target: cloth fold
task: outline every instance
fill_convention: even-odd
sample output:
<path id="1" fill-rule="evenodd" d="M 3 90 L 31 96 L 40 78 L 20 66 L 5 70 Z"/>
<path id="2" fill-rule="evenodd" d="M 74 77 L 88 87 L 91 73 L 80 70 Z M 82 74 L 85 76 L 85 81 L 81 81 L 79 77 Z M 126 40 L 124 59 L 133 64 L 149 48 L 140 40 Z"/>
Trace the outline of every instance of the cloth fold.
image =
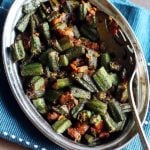
<path id="1" fill-rule="evenodd" d="M 40 133 L 30 122 L 26 117 L 24 113 L 22 112 L 13 96 L 8 84 L 4 71 L 2 63 L 2 59 L 0 57 L 0 113 L 0 137 L 19 144 L 32 149 L 51 150 L 59 150 L 63 149 L 51 142 Z M 135 32 L 136 35 L 139 40 L 143 50 L 146 60 L 150 62 L 150 28 L 150 11 L 137 6 L 132 3 L 128 0 L 111 0 L 114 4 L 122 13 L 126 18 Z M 2 30 L 4 21 L 7 13 L 5 9 L 9 9 L 13 1 L 11 0 L 4 0 L 1 2 L 0 13 L 1 18 L 0 27 L 0 32 L 2 36 Z M 130 143 L 129 145 L 124 148 L 124 150 L 142 150 L 142 147 L 138 136 L 136 136 Z M 144 127 L 149 143 L 150 143 L 150 130 L 150 108 L 148 113 Z"/>

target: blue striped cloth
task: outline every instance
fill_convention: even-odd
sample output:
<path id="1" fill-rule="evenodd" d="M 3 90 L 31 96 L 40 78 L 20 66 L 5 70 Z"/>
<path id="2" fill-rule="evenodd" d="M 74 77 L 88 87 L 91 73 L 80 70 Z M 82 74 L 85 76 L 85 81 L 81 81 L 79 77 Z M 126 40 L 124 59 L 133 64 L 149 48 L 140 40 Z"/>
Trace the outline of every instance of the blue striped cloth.
<path id="1" fill-rule="evenodd" d="M 11 92 L 7 81 L 4 72 L 2 64 L 1 59 L 0 60 L 0 137 L 5 139 L 19 144 L 32 149 L 51 150 L 59 150 L 63 149 L 48 140 L 34 127 L 26 117 L 19 107 Z M 112 0 L 112 1 L 115 5 L 122 13 L 125 16 L 135 32 L 142 46 L 147 62 L 150 61 L 150 11 L 147 10 L 143 8 L 136 6 L 127 0 Z M 0 33 L 2 33 L 2 29 L 3 25 L 7 12 L 5 9 L 9 9 L 10 5 L 12 4 L 12 0 L 5 0 L 1 3 L 0 12 L 1 19 L 0 26 Z M 137 136 L 131 141 L 129 145 L 124 148 L 124 150 L 142 150 L 142 147 L 140 143 L 139 137 Z M 144 127 L 149 143 L 150 141 L 150 108 L 149 111 Z"/>

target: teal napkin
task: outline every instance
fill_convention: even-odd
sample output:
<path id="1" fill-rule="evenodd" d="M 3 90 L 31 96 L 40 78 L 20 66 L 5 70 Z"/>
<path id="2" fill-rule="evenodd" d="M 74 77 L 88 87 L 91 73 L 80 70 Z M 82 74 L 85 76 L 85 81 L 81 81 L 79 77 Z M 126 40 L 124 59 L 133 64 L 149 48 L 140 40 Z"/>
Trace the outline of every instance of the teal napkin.
<path id="1" fill-rule="evenodd" d="M 0 137 L 13 142 L 32 149 L 46 150 L 59 150 L 63 149 L 51 142 L 40 133 L 30 122 L 26 117 L 19 107 L 14 98 L 8 84 L 3 68 L 2 62 L 2 58 L 0 58 Z M 147 10 L 143 8 L 134 5 L 134 4 L 127 0 L 112 0 L 112 1 L 115 5 L 122 13 L 126 18 L 132 27 L 140 42 L 144 52 L 147 62 L 150 61 L 150 12 Z M 3 25 L 7 12 L 7 11 L 12 3 L 12 0 L 5 0 L 1 2 L 0 13 L 1 18 L 0 25 L 0 32 L 2 36 L 2 31 Z M 142 150 L 142 147 L 138 136 L 136 136 L 130 143 L 129 145 L 124 148 L 124 150 Z M 150 141 L 150 128 L 150 108 L 146 119 L 144 127 L 149 143 Z"/>

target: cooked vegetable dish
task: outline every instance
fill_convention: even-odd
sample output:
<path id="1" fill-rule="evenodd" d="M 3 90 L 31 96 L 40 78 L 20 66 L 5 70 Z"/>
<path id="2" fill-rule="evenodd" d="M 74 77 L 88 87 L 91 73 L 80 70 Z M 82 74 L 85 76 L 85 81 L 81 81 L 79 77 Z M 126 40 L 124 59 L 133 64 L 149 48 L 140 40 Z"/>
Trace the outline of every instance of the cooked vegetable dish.
<path id="1" fill-rule="evenodd" d="M 76 142 L 92 145 L 99 144 L 116 135 L 124 129 L 128 121 L 128 113 L 131 112 L 131 107 L 128 101 L 128 86 L 127 69 L 120 60 L 120 58 L 115 57 L 113 52 L 107 51 L 108 47 L 107 42 L 102 40 L 103 35 L 99 35 L 97 28 L 97 22 L 96 15 L 98 11 L 96 7 L 95 7 L 86 0 L 45 0 L 43 1 L 33 0 L 29 3 L 23 5 L 22 9 L 23 15 L 16 25 L 16 36 L 15 41 L 11 46 L 11 50 L 14 61 L 18 63 L 19 73 L 21 77 L 25 92 L 35 107 L 49 123 L 54 131 L 70 138 Z M 117 39 L 117 35 L 122 34 L 120 27 L 117 24 L 111 17 L 107 16 L 106 22 L 108 30 L 118 45 L 123 43 Z"/>

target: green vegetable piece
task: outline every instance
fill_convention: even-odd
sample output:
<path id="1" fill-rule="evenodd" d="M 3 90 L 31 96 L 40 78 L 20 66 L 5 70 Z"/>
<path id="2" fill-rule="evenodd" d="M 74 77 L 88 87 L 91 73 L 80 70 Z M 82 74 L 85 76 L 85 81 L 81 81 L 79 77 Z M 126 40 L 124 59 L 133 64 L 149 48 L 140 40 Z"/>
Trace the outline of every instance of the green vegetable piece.
<path id="1" fill-rule="evenodd" d="M 91 27 L 86 25 L 82 25 L 80 28 L 81 35 L 82 33 L 83 35 L 84 36 L 92 41 L 97 41 L 98 39 L 98 34 L 96 29 L 92 28 Z"/>
<path id="2" fill-rule="evenodd" d="M 63 91 L 60 91 L 56 90 L 58 91 L 54 90 L 48 90 L 45 95 L 45 98 L 48 103 L 51 103 L 56 104 L 59 97 L 61 96 L 62 92 Z"/>
<path id="3" fill-rule="evenodd" d="M 36 32 L 36 23 L 32 15 L 30 18 L 31 28 L 32 35 L 33 34 L 37 33 Z"/>
<path id="4" fill-rule="evenodd" d="M 59 133 L 63 133 L 72 125 L 71 121 L 65 118 L 63 118 L 55 122 L 52 126 L 52 128 L 53 128 L 55 132 Z"/>
<path id="5" fill-rule="evenodd" d="M 85 74 L 83 76 L 83 81 L 84 79 L 87 83 L 88 82 L 89 85 L 93 88 L 95 92 L 99 92 L 97 88 L 89 75 Z"/>
<path id="6" fill-rule="evenodd" d="M 71 90 L 72 95 L 77 98 L 86 99 L 91 99 L 91 93 L 82 89 L 76 87 L 72 87 Z"/>
<path id="7" fill-rule="evenodd" d="M 28 3 L 23 5 L 22 9 L 23 13 L 26 13 L 27 14 L 35 11 L 40 5 L 40 1 L 38 0 L 32 0 L 32 1 Z"/>
<path id="8" fill-rule="evenodd" d="M 88 59 L 89 64 L 89 68 L 96 69 L 97 67 L 97 65 L 99 54 L 95 51 L 88 49 L 88 53 L 86 55 Z"/>
<path id="9" fill-rule="evenodd" d="M 39 63 L 30 63 L 32 64 L 28 64 L 22 67 L 21 74 L 23 76 L 34 76 L 43 75 L 44 73 L 42 65 Z"/>
<path id="10" fill-rule="evenodd" d="M 117 126 L 116 122 L 112 119 L 108 113 L 106 113 L 102 115 L 102 117 L 105 122 L 106 126 L 110 133 L 115 132 L 117 130 Z"/>
<path id="11" fill-rule="evenodd" d="M 85 102 L 80 102 L 82 103 L 78 103 L 80 104 L 74 107 L 73 108 L 71 111 L 71 115 L 72 115 L 74 119 L 76 119 L 78 114 L 82 109 L 83 111 L 84 105 L 85 107 Z M 84 101 L 85 101 L 85 100 L 84 99 Z"/>
<path id="12" fill-rule="evenodd" d="M 38 111 L 38 112 L 42 114 L 46 114 L 47 112 L 47 107 L 43 98 L 40 98 L 32 100 L 33 104 Z"/>
<path id="13" fill-rule="evenodd" d="M 108 105 L 108 109 L 111 113 L 112 116 L 115 121 L 115 122 L 119 122 L 123 120 L 124 119 L 124 115 L 126 114 L 123 113 L 121 108 L 119 102 L 118 102 L 113 99 L 114 100 L 109 101 Z"/>
<path id="14" fill-rule="evenodd" d="M 85 134 L 85 136 L 84 137 L 88 144 L 93 144 L 94 142 L 94 137 L 93 136 L 89 134 Z"/>
<path id="15" fill-rule="evenodd" d="M 104 67 L 101 67 L 93 76 L 93 78 L 98 86 L 102 91 L 106 91 L 112 87 L 112 80 L 110 76 L 107 72 Z"/>
<path id="16" fill-rule="evenodd" d="M 26 29 L 28 25 L 30 18 L 30 16 L 33 14 L 27 14 L 23 16 L 18 22 L 16 26 L 16 29 L 21 32 L 24 32 Z"/>
<path id="17" fill-rule="evenodd" d="M 58 0 L 49 0 L 51 7 L 54 11 L 58 11 L 60 5 Z"/>
<path id="18" fill-rule="evenodd" d="M 73 13 L 73 12 L 79 5 L 80 4 L 79 1 L 69 0 L 68 0 L 65 2 L 65 6 L 63 7 L 63 11 L 67 13 Z"/>
<path id="19" fill-rule="evenodd" d="M 78 38 L 80 37 L 80 33 L 76 25 L 74 25 L 73 28 L 73 32 L 75 37 Z"/>
<path id="20" fill-rule="evenodd" d="M 46 22 L 45 22 L 41 25 L 43 34 L 46 40 L 49 40 L 51 36 L 50 32 L 50 28 L 48 23 Z"/>
<path id="21" fill-rule="evenodd" d="M 117 123 L 117 131 L 122 131 L 124 129 L 127 119 L 126 115 L 124 115 L 124 119 L 121 121 Z"/>
<path id="22" fill-rule="evenodd" d="M 111 73 L 110 75 L 112 82 L 113 85 L 118 85 L 118 81 L 119 83 L 118 78 L 118 77 L 116 73 Z"/>
<path id="23" fill-rule="evenodd" d="M 19 40 L 17 41 L 13 44 L 11 46 L 12 53 L 14 61 L 18 61 L 24 59 L 25 57 L 25 50 L 24 49 L 22 40 Z"/>
<path id="24" fill-rule="evenodd" d="M 37 55 L 37 54 L 41 53 L 41 46 L 42 48 L 41 44 L 40 39 L 36 34 L 33 34 L 31 40 L 31 52 L 33 55 Z"/>
<path id="25" fill-rule="evenodd" d="M 120 106 L 122 110 L 123 113 L 127 113 L 132 111 L 132 108 L 130 104 L 128 103 L 122 103 L 124 104 L 120 104 Z"/>
<path id="26" fill-rule="evenodd" d="M 62 52 L 63 51 L 57 39 L 53 39 L 55 40 L 50 40 L 50 44 L 53 48 L 54 49 L 59 52 Z"/>
<path id="27" fill-rule="evenodd" d="M 66 112 L 67 111 L 66 108 L 65 108 L 66 106 L 63 105 L 61 106 L 61 105 L 58 105 L 58 106 L 52 106 L 52 110 L 53 110 L 61 115 L 66 116 L 68 114 L 68 112 Z M 63 107 L 62 106 L 63 106 Z M 64 109 L 65 109 L 65 110 Z"/>
<path id="28" fill-rule="evenodd" d="M 91 111 L 87 110 L 83 110 L 79 112 L 77 116 L 77 120 L 81 121 L 79 122 L 84 122 L 89 120 L 92 114 Z"/>
<path id="29" fill-rule="evenodd" d="M 69 65 L 69 61 L 67 57 L 65 56 L 67 55 L 60 55 L 59 60 L 60 67 L 61 66 L 68 66 Z"/>
<path id="30" fill-rule="evenodd" d="M 69 50 L 69 51 L 66 55 L 69 60 L 70 61 L 75 58 L 81 57 L 81 56 L 85 54 L 85 48 L 80 46 L 76 46 L 78 47 L 74 47 L 74 48 Z"/>
<path id="31" fill-rule="evenodd" d="M 64 51 L 73 47 L 74 46 L 73 42 L 68 38 L 70 37 L 63 37 L 63 38 L 59 40 L 59 43 L 63 51 Z"/>
<path id="32" fill-rule="evenodd" d="M 91 92 L 95 92 L 92 86 L 87 82 L 82 79 L 81 78 L 78 74 L 74 74 L 73 77 L 74 80 L 76 81 L 83 87 L 87 90 Z"/>
<path id="33" fill-rule="evenodd" d="M 92 115 L 92 117 L 90 119 L 90 123 L 94 125 L 95 125 L 99 124 L 102 120 L 101 116 L 99 114 L 95 115 L 96 114 Z"/>
<path id="34" fill-rule="evenodd" d="M 57 89 L 61 89 L 67 87 L 69 87 L 71 84 L 71 80 L 70 82 L 69 78 L 62 78 L 64 79 L 59 79 L 56 81 L 56 85 Z"/>
<path id="35" fill-rule="evenodd" d="M 79 14 L 80 18 L 79 16 L 80 20 L 84 20 L 87 14 L 87 8 L 85 4 L 80 4 L 79 8 L 79 12 L 80 16 Z"/>
<path id="36" fill-rule="evenodd" d="M 51 70 L 54 71 L 59 71 L 59 61 L 58 52 L 54 51 L 50 52 L 48 54 L 48 64 Z"/>
<path id="37" fill-rule="evenodd" d="M 107 111 L 107 104 L 102 102 L 98 100 L 97 100 L 93 99 L 95 100 L 90 100 L 90 101 L 86 103 L 86 107 L 91 110 L 95 112 L 96 113 L 105 114 Z"/>
<path id="38" fill-rule="evenodd" d="M 110 53 L 104 53 L 103 55 L 102 53 L 101 60 L 101 65 L 105 67 L 107 70 L 109 65 L 109 64 L 111 60 L 111 58 L 109 54 Z"/>
<path id="39" fill-rule="evenodd" d="M 32 99 L 38 98 L 44 95 L 45 93 L 45 82 L 44 78 L 39 76 L 34 76 L 36 77 L 33 77 L 29 83 L 29 89 L 27 89 L 27 95 Z"/>
<path id="40" fill-rule="evenodd" d="M 60 107 L 60 111 L 61 110 L 65 112 L 65 114 L 69 114 L 69 110 L 67 106 L 65 105 L 61 105 Z"/>

